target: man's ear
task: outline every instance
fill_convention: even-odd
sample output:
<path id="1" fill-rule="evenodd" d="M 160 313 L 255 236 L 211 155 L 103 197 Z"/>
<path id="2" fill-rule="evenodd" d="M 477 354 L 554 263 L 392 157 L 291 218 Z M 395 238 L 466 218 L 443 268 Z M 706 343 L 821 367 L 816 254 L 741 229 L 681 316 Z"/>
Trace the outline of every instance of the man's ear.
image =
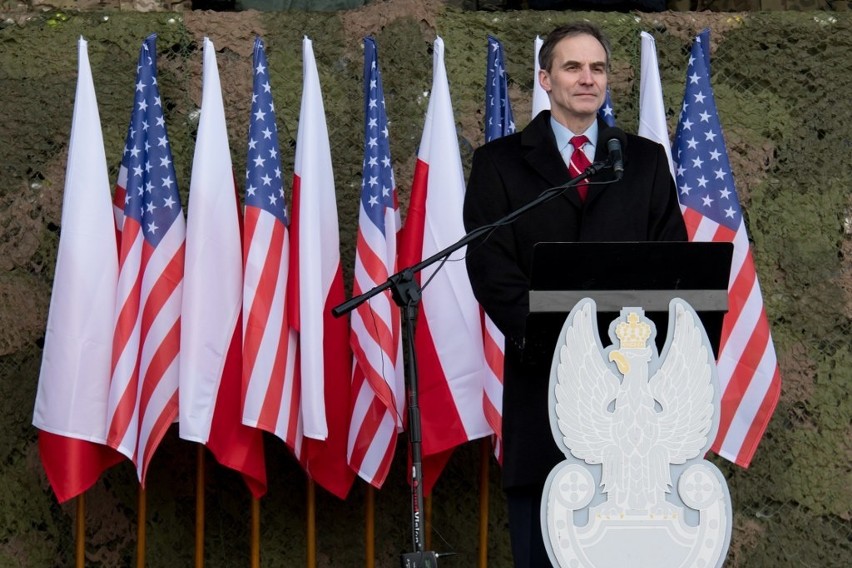
<path id="1" fill-rule="evenodd" d="M 550 77 L 548 72 L 543 69 L 539 69 L 538 79 L 541 86 L 545 92 L 549 93 L 551 90 Z"/>

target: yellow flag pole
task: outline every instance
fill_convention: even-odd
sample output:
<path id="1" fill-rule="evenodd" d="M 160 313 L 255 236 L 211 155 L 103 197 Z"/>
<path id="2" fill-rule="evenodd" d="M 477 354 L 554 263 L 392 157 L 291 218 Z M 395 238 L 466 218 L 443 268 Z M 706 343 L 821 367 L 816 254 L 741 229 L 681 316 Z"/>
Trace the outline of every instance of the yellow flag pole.
<path id="1" fill-rule="evenodd" d="M 368 484 L 365 502 L 365 568 L 375 568 L 375 490 L 372 484 Z"/>
<path id="2" fill-rule="evenodd" d="M 257 497 L 252 497 L 251 504 L 251 568 L 260 568 L 260 501 Z"/>
<path id="3" fill-rule="evenodd" d="M 316 514 L 315 491 L 315 485 L 312 479 L 308 478 L 307 483 L 307 525 L 306 529 L 307 535 L 307 568 L 316 568 Z"/>
<path id="4" fill-rule="evenodd" d="M 75 568 L 84 568 L 85 562 L 85 493 L 82 493 L 76 497 L 76 518 L 75 541 Z"/>
<path id="5" fill-rule="evenodd" d="M 146 528 L 147 506 L 146 491 L 140 484 L 138 488 L 138 502 L 137 525 L 137 543 L 136 568 L 144 568 L 146 564 Z"/>
<path id="6" fill-rule="evenodd" d="M 197 451 L 196 493 L 196 519 L 195 542 L 195 560 L 194 564 L 195 568 L 203 568 L 204 563 L 205 501 L 205 447 L 201 444 L 197 444 Z"/>
<path id="7" fill-rule="evenodd" d="M 479 547 L 478 568 L 487 568 L 488 560 L 488 527 L 489 505 L 489 482 L 490 460 L 490 444 L 488 439 L 483 439 L 480 445 L 480 473 L 479 496 L 480 505 L 479 516 Z"/>

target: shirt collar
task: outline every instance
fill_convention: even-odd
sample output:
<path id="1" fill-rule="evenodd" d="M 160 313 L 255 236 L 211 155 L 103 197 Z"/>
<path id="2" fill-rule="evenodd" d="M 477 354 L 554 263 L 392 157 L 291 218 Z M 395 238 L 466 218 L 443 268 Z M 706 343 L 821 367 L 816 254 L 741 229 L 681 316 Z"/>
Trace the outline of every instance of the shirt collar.
<path id="1" fill-rule="evenodd" d="M 571 138 L 577 135 L 585 135 L 590 142 L 583 148 L 588 157 L 591 153 L 590 161 L 592 161 L 595 154 L 598 131 L 599 130 L 597 120 L 595 120 L 585 132 L 575 133 L 560 123 L 551 115 L 550 122 L 560 154 L 567 157 L 566 159 L 570 158 L 572 151 L 570 144 Z"/>

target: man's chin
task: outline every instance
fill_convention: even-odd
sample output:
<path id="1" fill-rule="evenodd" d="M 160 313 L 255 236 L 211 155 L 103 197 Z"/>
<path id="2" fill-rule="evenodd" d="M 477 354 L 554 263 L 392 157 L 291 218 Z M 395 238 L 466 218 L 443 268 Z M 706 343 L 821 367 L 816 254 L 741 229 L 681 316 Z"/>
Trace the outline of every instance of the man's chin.
<path id="1" fill-rule="evenodd" d="M 579 108 L 575 110 L 574 115 L 578 118 L 588 120 L 593 120 L 597 115 L 598 111 L 600 107 L 591 105 L 589 105 L 586 107 Z"/>
<path id="2" fill-rule="evenodd" d="M 593 115 L 597 113 L 599 109 L 603 104 L 604 101 L 597 98 L 586 98 L 577 100 L 573 110 L 578 115 L 584 114 Z"/>

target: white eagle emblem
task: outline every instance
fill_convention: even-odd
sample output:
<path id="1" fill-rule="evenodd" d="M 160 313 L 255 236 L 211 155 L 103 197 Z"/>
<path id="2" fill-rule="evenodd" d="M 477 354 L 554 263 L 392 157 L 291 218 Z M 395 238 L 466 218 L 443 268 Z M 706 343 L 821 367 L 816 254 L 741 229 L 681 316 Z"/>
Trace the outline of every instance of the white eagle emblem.
<path id="1" fill-rule="evenodd" d="M 677 298 L 670 303 L 669 335 L 661 358 L 654 343 L 655 327 L 640 308 L 625 308 L 610 326 L 609 336 L 616 345 L 601 349 L 594 301 L 585 298 L 575 306 L 565 323 L 554 355 L 550 394 L 551 424 L 555 440 L 567 458 L 549 474 L 542 503 L 542 522 L 546 546 L 555 566 L 721 566 L 730 540 L 730 500 L 724 479 L 716 467 L 702 459 L 714 439 L 718 424 L 719 400 L 714 355 L 698 317 L 687 303 Z M 679 491 L 671 492 L 674 483 Z"/>

